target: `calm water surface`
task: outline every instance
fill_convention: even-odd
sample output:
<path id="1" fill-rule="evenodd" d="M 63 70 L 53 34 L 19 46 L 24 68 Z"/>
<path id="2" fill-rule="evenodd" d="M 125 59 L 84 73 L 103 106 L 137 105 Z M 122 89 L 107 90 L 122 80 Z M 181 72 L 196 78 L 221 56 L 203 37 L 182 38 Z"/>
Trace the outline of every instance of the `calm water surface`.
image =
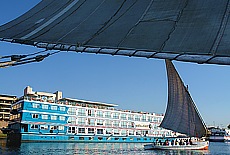
<path id="1" fill-rule="evenodd" d="M 208 151 L 171 151 L 173 150 L 167 151 L 153 151 L 148 150 L 148 151 L 143 149 L 143 143 L 22 143 L 21 146 L 17 147 L 11 147 L 6 145 L 5 140 L 0 140 L 0 155 L 36 155 L 85 155 L 83 154 L 90 155 L 88 154 L 93 155 L 103 154 L 108 155 L 112 154 L 117 155 L 169 155 L 179 154 L 177 155 L 230 155 L 230 143 L 210 143 L 210 146 Z"/>

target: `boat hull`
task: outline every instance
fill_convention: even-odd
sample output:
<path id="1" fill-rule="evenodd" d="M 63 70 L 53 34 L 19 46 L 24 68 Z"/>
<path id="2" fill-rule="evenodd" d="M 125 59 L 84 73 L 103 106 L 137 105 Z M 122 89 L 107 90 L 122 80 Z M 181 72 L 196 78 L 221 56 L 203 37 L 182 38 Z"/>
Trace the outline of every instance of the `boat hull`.
<path id="1" fill-rule="evenodd" d="M 144 145 L 144 149 L 147 150 L 208 150 L 209 144 L 210 143 L 206 141 L 204 142 L 198 142 L 197 144 L 189 145 L 160 145 L 148 144 Z"/>
<path id="2" fill-rule="evenodd" d="M 22 133 L 24 134 L 18 133 L 8 133 L 7 141 L 10 143 L 13 142 L 19 143 L 24 142 L 70 142 L 97 143 L 150 143 L 156 141 L 156 139 L 161 139 L 163 140 L 165 138 L 155 137 L 150 137 L 130 136 L 120 136 L 92 135 L 85 135 L 65 134 L 32 134 Z M 172 137 L 173 138 L 168 137 L 169 140 L 175 139 Z"/>
<path id="3" fill-rule="evenodd" d="M 209 139 L 210 142 L 224 142 L 225 140 L 224 136 L 210 136 Z"/>

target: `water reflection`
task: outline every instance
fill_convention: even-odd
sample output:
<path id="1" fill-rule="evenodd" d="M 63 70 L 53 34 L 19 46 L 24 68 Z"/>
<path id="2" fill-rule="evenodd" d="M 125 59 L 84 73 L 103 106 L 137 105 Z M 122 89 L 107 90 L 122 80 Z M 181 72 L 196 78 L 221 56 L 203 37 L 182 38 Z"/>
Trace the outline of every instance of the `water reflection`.
<path id="1" fill-rule="evenodd" d="M 174 150 L 162 151 L 153 150 L 155 151 L 148 150 L 144 150 L 143 147 L 144 143 L 23 143 L 19 146 L 7 146 L 5 140 L 0 140 L 0 154 L 3 155 L 9 155 L 13 154 L 20 155 L 39 155 L 43 154 L 56 155 L 66 155 L 64 154 L 71 155 L 95 155 L 99 154 L 118 155 L 138 155 L 142 154 L 147 155 L 175 155 L 173 154 L 182 155 L 195 155 L 224 154 L 228 154 L 230 151 L 230 143 L 210 143 L 210 147 L 209 150 L 199 151 L 195 150 L 191 151 L 178 151 Z"/>

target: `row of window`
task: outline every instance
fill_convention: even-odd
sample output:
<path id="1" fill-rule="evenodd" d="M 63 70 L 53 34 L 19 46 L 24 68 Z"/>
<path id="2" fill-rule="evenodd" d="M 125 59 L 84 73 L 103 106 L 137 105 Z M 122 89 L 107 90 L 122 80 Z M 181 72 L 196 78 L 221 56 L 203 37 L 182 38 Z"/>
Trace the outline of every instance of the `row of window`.
<path id="1" fill-rule="evenodd" d="M 105 112 L 98 110 L 97 109 L 96 113 L 94 109 L 90 109 L 80 108 L 79 109 L 75 108 L 69 108 L 67 112 L 67 113 L 71 115 L 88 116 L 96 117 L 94 116 L 108 118 L 119 119 L 126 120 L 143 121 L 148 121 L 159 122 L 163 119 L 162 118 L 158 118 L 156 117 L 143 115 L 127 114 L 117 112 L 105 111 Z M 44 104 L 34 103 L 32 104 L 33 108 L 38 108 L 54 110 L 66 111 L 66 107 L 62 106 L 52 105 Z"/>
<path id="2" fill-rule="evenodd" d="M 132 122 L 130 122 L 115 120 L 111 120 L 107 119 L 109 120 L 100 119 L 88 118 L 83 118 L 85 117 L 81 118 L 81 117 L 77 119 L 74 117 L 69 117 L 67 123 L 72 124 L 86 125 L 95 126 L 95 125 L 100 126 L 115 127 L 130 128 L 134 128 L 135 126 L 136 125 Z"/>
<path id="3" fill-rule="evenodd" d="M 22 108 L 22 103 L 18 103 L 20 104 L 14 104 L 12 107 L 12 109 L 18 109 Z"/>
<path id="4" fill-rule="evenodd" d="M 100 126 L 114 127 L 129 128 L 135 128 L 135 124 L 134 122 L 130 122 L 114 120 L 113 121 L 111 120 L 96 119 L 88 118 L 80 118 L 76 119 L 75 117 L 69 117 L 67 121 L 67 123 L 72 124 L 86 125 L 95 126 L 95 125 Z M 51 115 L 45 114 L 31 114 L 32 118 L 35 119 L 42 118 L 40 119 L 49 120 L 55 120 L 66 121 L 66 117 L 64 116 Z M 153 126 L 152 124 L 150 128 L 158 129 L 157 124 L 154 124 Z"/>
<path id="5" fill-rule="evenodd" d="M 64 130 L 64 126 L 57 126 L 49 125 L 51 126 L 47 125 L 39 125 L 33 124 L 29 127 L 32 129 L 38 130 L 36 129 L 45 130 L 60 130 L 58 131 Z"/>
<path id="6" fill-rule="evenodd" d="M 125 141 L 129 140 L 130 141 L 134 141 L 134 139 L 137 141 L 141 141 L 141 138 L 137 138 L 129 137 L 130 138 L 122 137 L 79 137 L 79 140 L 100 140 L 98 141 L 104 140 L 108 140 L 108 141 L 112 140 L 116 140 L 116 141 L 120 140 Z M 147 141 L 148 139 L 151 140 L 154 138 L 142 138 L 142 140 Z M 69 137 L 69 140 L 74 140 L 74 137 Z"/>
<path id="7" fill-rule="evenodd" d="M 69 128 L 68 126 L 68 131 L 66 131 L 70 134 L 99 134 L 105 135 L 103 134 L 115 135 L 119 135 L 126 136 L 130 135 L 130 136 L 134 135 L 138 135 L 143 136 L 148 134 L 155 135 L 161 135 L 170 136 L 172 133 L 169 131 L 161 131 L 143 130 L 133 130 L 119 129 L 105 128 L 107 129 L 93 128 L 85 128 L 74 126 L 70 126 Z M 30 127 L 30 129 L 34 130 L 38 130 L 42 132 L 44 129 L 44 131 L 47 130 L 52 131 L 51 133 L 55 131 L 60 132 L 58 131 L 63 131 L 65 130 L 65 126 L 49 125 L 43 125 L 31 124 Z"/>
<path id="8" fill-rule="evenodd" d="M 169 131 L 159 131 L 143 130 L 129 130 L 115 129 L 109 128 L 103 129 L 97 128 L 99 129 L 93 128 L 85 128 L 73 126 L 70 126 L 68 129 L 68 133 L 71 134 L 100 134 L 119 135 L 126 136 L 131 135 L 129 136 L 135 135 L 139 135 L 141 136 L 149 134 L 154 135 L 161 135 L 170 136 L 171 132 Z"/>
<path id="9" fill-rule="evenodd" d="M 161 117 L 157 117 L 142 115 L 128 114 L 116 112 L 107 111 L 103 111 L 97 110 L 96 113 L 94 109 L 90 109 L 80 108 L 79 109 L 73 108 L 69 108 L 68 110 L 68 114 L 72 115 L 85 116 L 97 117 L 108 118 L 118 119 L 125 120 L 142 121 L 157 122 L 161 122 L 163 118 Z"/>
<path id="10" fill-rule="evenodd" d="M 20 114 L 10 115 L 10 120 L 14 120 L 21 119 L 21 114 L 19 113 Z"/>
<path id="11" fill-rule="evenodd" d="M 46 109 L 49 110 L 47 109 L 54 110 L 66 111 L 66 107 L 62 106 L 53 105 L 43 104 L 36 103 L 32 103 L 32 107 L 38 109 L 39 108 L 44 109 Z"/>
<path id="12" fill-rule="evenodd" d="M 66 117 L 64 116 L 51 115 L 45 114 L 31 114 L 32 118 L 35 119 L 42 118 L 40 119 L 48 120 L 48 119 L 52 120 L 56 120 L 65 121 L 66 119 Z"/>
<path id="13" fill-rule="evenodd" d="M 90 109 L 80 108 L 79 109 L 75 108 L 68 108 L 68 109 L 67 113 L 71 115 L 86 116 L 96 117 L 109 118 L 126 120 L 139 121 L 159 122 L 161 122 L 163 118 L 161 117 L 157 117 L 142 115 L 128 114 L 116 112 L 106 111 L 105 112 L 98 110 L 97 109 L 96 113 L 94 109 Z M 54 110 L 66 111 L 66 107 L 62 106 L 53 105 L 34 103 L 32 103 L 33 108 L 38 108 Z"/>

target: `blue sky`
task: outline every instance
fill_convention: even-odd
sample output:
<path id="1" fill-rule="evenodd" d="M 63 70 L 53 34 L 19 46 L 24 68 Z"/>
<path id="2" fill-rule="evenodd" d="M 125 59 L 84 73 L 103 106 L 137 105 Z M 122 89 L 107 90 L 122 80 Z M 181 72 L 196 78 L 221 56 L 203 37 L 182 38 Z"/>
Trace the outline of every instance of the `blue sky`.
<path id="1" fill-rule="evenodd" d="M 164 61 L 157 59 L 133 58 L 118 56 L 103 55 L 87 54 L 83 54 L 71 52 L 62 52 L 47 58 L 42 62 L 0 69 L 0 94 L 5 94 L 22 96 L 24 88 L 29 85 L 36 91 L 54 92 L 58 90 L 63 92 L 63 96 L 72 98 L 118 104 L 117 108 L 160 113 L 164 113 L 167 101 L 167 79 Z M 203 118 L 207 125 L 213 125 L 225 127 L 230 123 L 230 66 L 214 65 L 202 65 L 193 63 L 173 62 L 176 67 L 184 82 L 189 85 L 189 90 Z M 21 1 L 15 0 L 1 0 L 0 5 L 0 25 L 1 25 L 19 16 L 28 10 L 41 0 L 25 0 Z M 34 47 L 10 43 L 0 42 L 0 55 L 20 54 L 33 53 L 41 50 Z"/>

